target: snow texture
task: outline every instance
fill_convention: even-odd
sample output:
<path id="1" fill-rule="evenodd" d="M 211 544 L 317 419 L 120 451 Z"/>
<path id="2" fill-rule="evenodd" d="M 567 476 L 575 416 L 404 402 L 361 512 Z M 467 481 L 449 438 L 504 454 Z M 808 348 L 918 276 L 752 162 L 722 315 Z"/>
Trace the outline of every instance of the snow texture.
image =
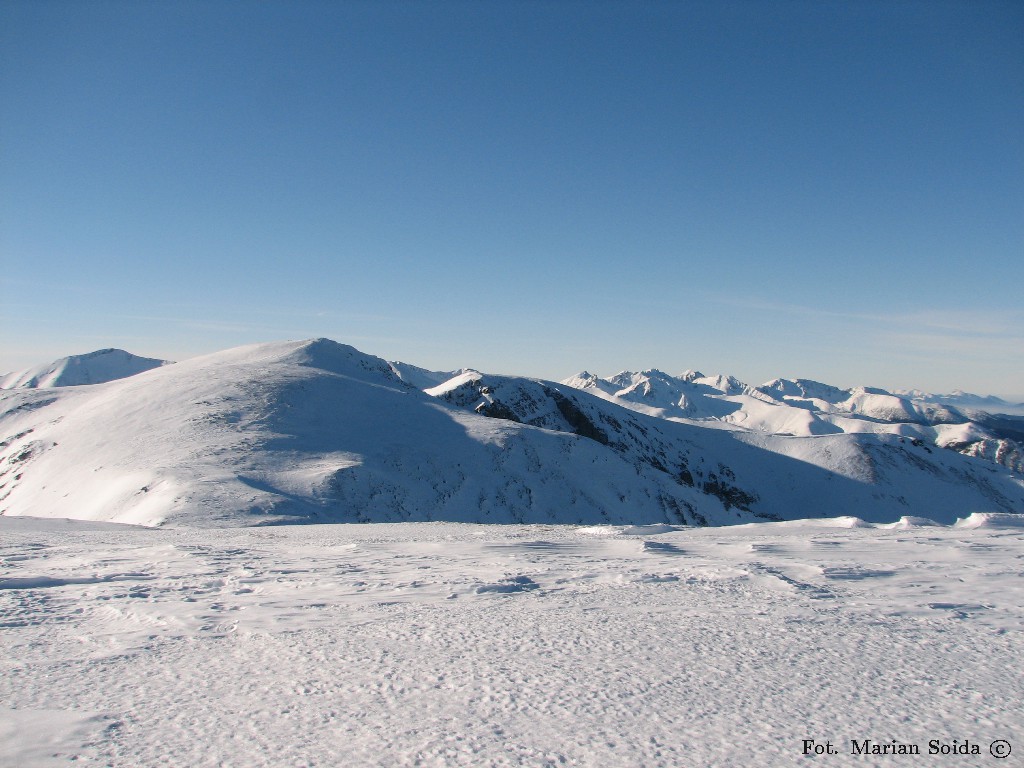
<path id="1" fill-rule="evenodd" d="M 919 744 L 926 755 L 908 759 L 938 766 L 989 765 L 988 744 L 999 738 L 1012 744 L 1011 766 L 1024 746 L 1024 676 L 1019 674 L 1024 624 L 1024 536 L 1021 516 L 975 515 L 952 527 L 915 517 L 885 527 L 850 518 L 708 528 L 669 526 L 485 526 L 445 523 L 155 529 L 36 518 L 0 518 L 0 615 L 4 652 L 0 658 L 0 766 L 267 766 L 646 766 L 789 766 L 801 764 L 804 738 L 832 742 L 841 754 L 817 759 L 830 766 L 887 766 L 893 758 L 850 755 L 850 739 Z M 932 739 L 980 745 L 983 757 L 927 755 Z"/>

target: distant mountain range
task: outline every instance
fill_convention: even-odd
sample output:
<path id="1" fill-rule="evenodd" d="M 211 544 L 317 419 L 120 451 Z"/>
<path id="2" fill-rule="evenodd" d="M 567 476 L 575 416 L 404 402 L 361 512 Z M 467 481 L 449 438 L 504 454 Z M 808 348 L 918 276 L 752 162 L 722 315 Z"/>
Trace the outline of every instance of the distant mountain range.
<path id="1" fill-rule="evenodd" d="M 958 390 L 948 394 L 936 394 L 924 392 L 916 390 L 896 390 L 894 394 L 916 400 L 972 409 L 980 409 L 995 413 L 1010 411 L 1018 412 L 1024 410 L 1024 403 L 1012 403 L 995 396 L 983 396 Z"/>
<path id="2" fill-rule="evenodd" d="M 246 346 L 171 364 L 107 350 L 5 378 L 0 396 L 0 514 L 79 518 L 144 524 L 247 525 L 268 523 L 433 520 L 487 522 L 716 524 L 847 515 L 882 523 L 913 515 L 947 523 L 975 512 L 1024 512 L 1024 483 L 1019 476 L 1022 420 L 964 409 L 918 396 L 863 388 L 844 390 L 805 380 L 778 380 L 753 388 L 731 377 L 646 371 L 601 378 L 584 372 L 561 383 L 469 371 L 439 372 L 382 360 L 328 339 Z"/>
<path id="3" fill-rule="evenodd" d="M 635 411 L 665 419 L 780 435 L 808 436 L 842 433 L 879 433 L 894 434 L 992 461 L 1024 474 L 1024 416 L 992 413 L 966 405 L 981 402 L 1009 409 L 1022 408 L 999 399 L 960 392 L 949 395 L 934 395 L 915 390 L 896 393 L 877 388 L 863 387 L 844 389 L 805 379 L 777 379 L 753 388 L 730 376 L 707 376 L 691 370 L 675 377 L 654 369 L 637 373 L 626 371 L 604 379 L 584 371 L 562 382 Z"/>

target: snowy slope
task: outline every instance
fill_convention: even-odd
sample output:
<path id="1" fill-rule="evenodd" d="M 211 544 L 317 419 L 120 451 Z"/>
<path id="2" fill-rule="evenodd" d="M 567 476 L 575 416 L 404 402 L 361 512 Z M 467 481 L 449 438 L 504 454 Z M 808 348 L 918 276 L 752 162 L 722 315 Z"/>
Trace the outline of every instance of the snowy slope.
<path id="1" fill-rule="evenodd" d="M 804 439 L 676 422 L 634 412 L 563 384 L 467 371 L 425 392 L 402 379 L 392 364 L 327 339 L 242 347 L 156 369 L 139 376 L 93 386 L 0 392 L 0 513 L 140 523 L 247 524 L 288 521 L 418 521 L 713 524 L 842 515 L 887 522 L 909 513 L 948 522 L 972 512 L 1014 512 L 1024 510 L 1024 485 L 1002 469 L 898 435 L 841 433 Z"/>
<path id="2" fill-rule="evenodd" d="M 660 471 L 636 467 L 595 441 L 559 432 L 536 429 L 447 407 L 401 380 L 386 362 L 327 340 L 250 346 L 183 362 L 133 378 L 88 388 L 3 393 L 0 403 L 0 509 L 7 515 L 40 515 L 154 524 L 169 518 L 206 524 L 224 521 L 246 524 L 279 520 L 323 521 L 418 520 L 644 522 L 664 520 L 668 510 L 683 508 L 698 494 Z"/>
<path id="3" fill-rule="evenodd" d="M 442 372 L 430 370 L 399 361 L 389 362 L 390 368 L 401 380 L 419 389 L 427 389 L 438 385 L 464 372 L 463 370 Z"/>
<path id="4" fill-rule="evenodd" d="M 637 467 L 650 467 L 718 500 L 724 508 L 724 514 L 708 498 L 700 500 L 695 511 L 698 522 L 704 510 L 713 510 L 708 522 L 738 522 L 753 516 L 784 518 L 863 514 L 874 520 L 896 519 L 905 514 L 920 514 L 948 521 L 956 518 L 955 508 L 1020 510 L 1022 483 L 1005 471 L 964 459 L 953 452 L 934 449 L 917 439 L 884 433 L 838 433 L 809 438 L 767 434 L 757 431 L 709 429 L 698 423 L 654 418 L 641 412 L 629 412 L 564 384 L 468 372 L 426 392 L 465 410 L 539 427 L 582 435 L 606 446 Z M 713 379 L 737 391 L 735 380 Z"/>
<path id="5" fill-rule="evenodd" d="M 48 364 L 0 376 L 0 389 L 31 388 L 47 388 L 73 386 L 102 383 L 132 376 L 154 368 L 170 364 L 169 361 L 140 357 L 119 349 L 103 349 L 91 353 L 66 357 Z"/>

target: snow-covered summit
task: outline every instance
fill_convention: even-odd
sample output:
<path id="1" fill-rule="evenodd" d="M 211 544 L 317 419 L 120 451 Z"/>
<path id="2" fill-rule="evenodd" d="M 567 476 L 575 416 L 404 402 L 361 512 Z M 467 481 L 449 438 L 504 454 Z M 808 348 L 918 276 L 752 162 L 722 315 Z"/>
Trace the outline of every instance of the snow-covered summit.
<path id="1" fill-rule="evenodd" d="M 0 376 L 0 389 L 33 388 L 50 388 L 103 383 L 132 376 L 165 365 L 169 365 L 171 361 L 162 360 L 137 356 L 123 350 L 110 348 L 62 358 L 53 362 Z"/>
<path id="2" fill-rule="evenodd" d="M 542 429 L 471 410 L 426 393 L 402 380 L 388 362 L 327 339 L 246 346 L 188 360 L 136 377 L 99 386 L 47 391 L 21 390 L 0 393 L 0 513 L 141 523 L 250 524 L 289 521 L 370 522 L 438 519 L 485 522 L 656 522 L 666 520 L 667 510 L 696 508 L 700 494 L 652 466 L 639 470 L 623 456 L 597 441 L 566 431 Z M 708 498 L 708 515 L 724 508 L 717 500 Z M 679 513 L 675 522 L 698 522 Z"/>
<path id="3" fill-rule="evenodd" d="M 395 364 L 325 338 L 251 345 L 199 357 L 100 385 L 0 391 L 0 514 L 62 517 L 147 524 L 258 524 L 270 522 L 365 522 L 432 521 L 618 524 L 720 524 L 843 515 L 885 522 L 910 514 L 948 522 L 974 511 L 1019 512 L 1024 506 L 1024 485 L 1005 469 L 949 451 L 936 451 L 910 433 L 848 433 L 808 409 L 764 402 L 728 377 L 698 377 L 688 383 L 658 371 L 643 371 L 580 390 L 566 384 L 466 370 L 425 391 L 408 380 L 427 370 Z M 719 415 L 703 419 L 666 417 L 677 410 Z M 750 428 L 746 420 L 773 423 L 775 433 Z M 772 422 L 769 411 L 789 418 Z"/>
<path id="4" fill-rule="evenodd" d="M 818 399 L 830 403 L 835 403 L 845 399 L 849 396 L 848 391 L 829 385 L 807 379 L 790 379 L 776 378 L 758 387 L 760 391 L 779 400 L 788 397 L 806 399 Z"/>

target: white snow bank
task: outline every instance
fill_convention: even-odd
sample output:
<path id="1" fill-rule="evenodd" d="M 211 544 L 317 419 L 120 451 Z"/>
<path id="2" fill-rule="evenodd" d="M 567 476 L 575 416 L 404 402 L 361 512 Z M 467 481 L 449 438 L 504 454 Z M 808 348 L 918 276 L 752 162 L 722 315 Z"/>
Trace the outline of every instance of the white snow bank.
<path id="1" fill-rule="evenodd" d="M 577 532 L 588 535 L 607 536 L 615 535 L 619 532 L 619 527 L 608 525 L 597 525 L 593 526 L 583 526 L 576 528 Z"/>
<path id="2" fill-rule="evenodd" d="M 664 524 L 653 524 L 649 525 L 642 525 L 628 526 L 620 530 L 620 535 L 651 535 L 662 534 L 682 530 L 681 527 Z"/>
<path id="3" fill-rule="evenodd" d="M 873 525 L 860 518 L 855 516 L 843 516 L 832 518 L 826 518 L 821 521 L 823 527 L 846 528 L 866 528 L 873 527 Z"/>
<path id="4" fill-rule="evenodd" d="M 684 527 L 662 524 L 650 524 L 646 525 L 614 526 L 610 525 L 583 526 L 576 528 L 577 532 L 589 535 L 606 536 L 638 536 L 662 534 L 685 530 Z"/>
<path id="5" fill-rule="evenodd" d="M 928 518 L 913 516 L 903 516 L 896 523 L 886 524 L 879 524 L 877 527 L 882 529 L 907 530 L 919 527 L 942 527 L 941 524 Z"/>
<path id="6" fill-rule="evenodd" d="M 961 518 L 955 523 L 955 527 L 972 529 L 983 528 L 989 529 L 996 528 L 1024 528 L 1024 515 L 1020 514 L 1000 513 L 973 513 L 966 518 Z"/>

